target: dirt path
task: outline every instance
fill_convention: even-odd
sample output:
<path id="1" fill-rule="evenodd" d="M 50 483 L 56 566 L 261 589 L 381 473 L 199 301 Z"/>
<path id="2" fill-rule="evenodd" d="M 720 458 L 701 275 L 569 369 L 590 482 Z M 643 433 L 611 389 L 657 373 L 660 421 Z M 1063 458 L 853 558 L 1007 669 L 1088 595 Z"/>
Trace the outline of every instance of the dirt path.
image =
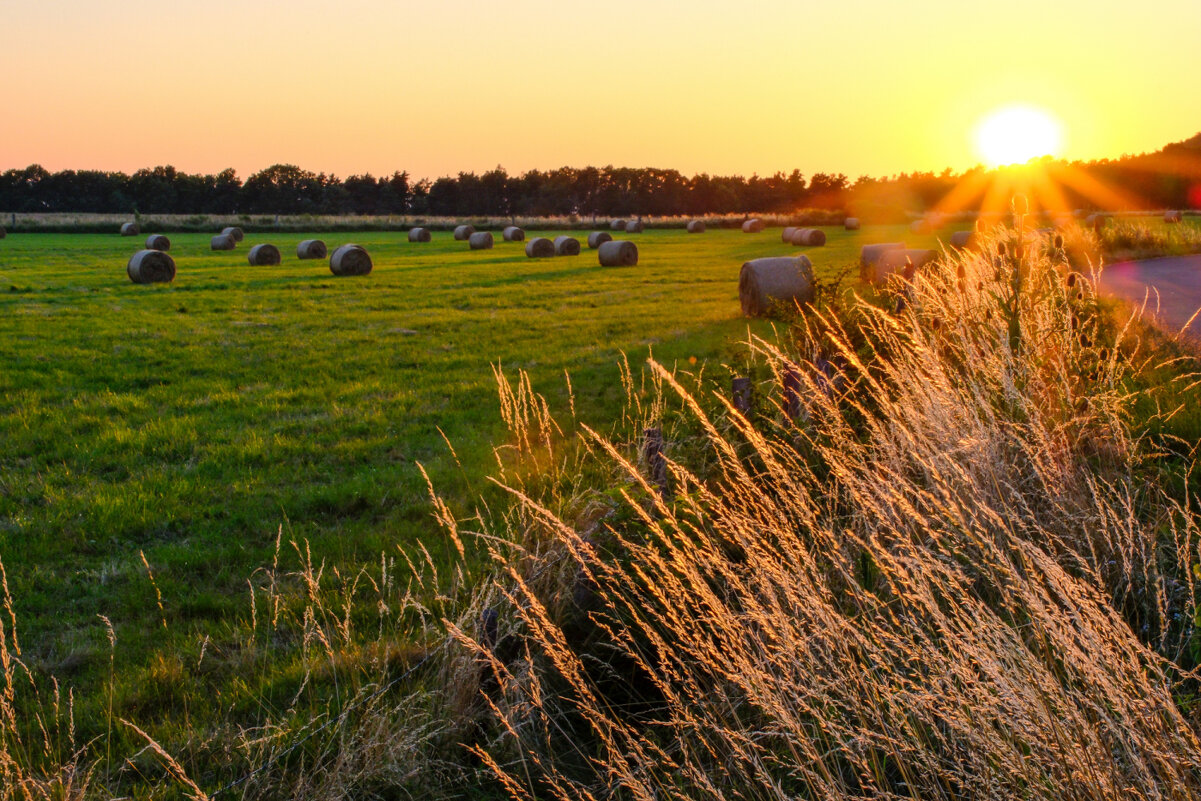
<path id="1" fill-rule="evenodd" d="M 1147 301 L 1146 316 L 1152 318 L 1170 333 L 1178 333 L 1201 307 L 1201 254 L 1192 256 L 1160 258 L 1151 260 L 1119 262 L 1105 266 L 1102 272 L 1100 286 L 1102 293 L 1124 299 L 1139 307 Z M 1187 333 L 1190 337 L 1201 340 L 1201 315 L 1197 315 L 1189 325 Z"/>

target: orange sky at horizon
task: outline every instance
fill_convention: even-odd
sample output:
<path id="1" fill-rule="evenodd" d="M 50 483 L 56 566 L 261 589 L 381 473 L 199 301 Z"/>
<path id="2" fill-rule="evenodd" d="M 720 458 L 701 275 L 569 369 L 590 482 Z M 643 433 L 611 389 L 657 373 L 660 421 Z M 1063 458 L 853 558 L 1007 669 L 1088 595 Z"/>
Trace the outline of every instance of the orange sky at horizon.
<path id="1" fill-rule="evenodd" d="M 192 173 L 234 167 L 243 178 L 276 162 L 337 174 L 409 172 L 415 179 L 504 166 L 511 172 L 588 165 L 650 166 L 717 174 L 789 171 L 882 175 L 918 170 L 964 169 L 985 160 L 972 142 L 979 120 L 1000 107 L 1018 104 L 1045 109 L 1062 123 L 1064 158 L 1091 159 L 1153 150 L 1201 131 L 1201 96 L 1190 79 L 1201 8 L 1195 0 L 1166 0 L 1140 14 L 1113 0 L 1048 4 L 1024 0 L 988 7 L 944 0 L 849 0 L 838 5 L 770 1 L 739 9 L 711 0 L 680 3 L 614 0 L 603 7 L 521 0 L 500 7 L 477 0 L 449 0 L 433 5 L 346 0 L 335 6 L 313 0 L 280 5 L 259 0 L 166 4 L 132 0 L 119 5 L 73 0 L 44 0 L 5 9 L 0 71 L 7 79 L 0 121 L 0 170 L 38 163 L 49 169 L 135 170 L 167 163 Z"/>

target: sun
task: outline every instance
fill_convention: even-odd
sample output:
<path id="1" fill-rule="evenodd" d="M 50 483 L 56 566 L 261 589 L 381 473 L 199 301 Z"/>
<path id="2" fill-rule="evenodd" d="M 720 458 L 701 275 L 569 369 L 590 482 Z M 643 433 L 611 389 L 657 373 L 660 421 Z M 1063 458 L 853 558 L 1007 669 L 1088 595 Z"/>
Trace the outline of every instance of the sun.
<path id="1" fill-rule="evenodd" d="M 1033 158 L 1058 155 L 1061 143 L 1061 125 L 1049 112 L 1030 106 L 1011 106 L 996 110 L 982 120 L 976 130 L 976 146 L 980 156 L 991 166 L 995 167 L 1026 162 Z"/>

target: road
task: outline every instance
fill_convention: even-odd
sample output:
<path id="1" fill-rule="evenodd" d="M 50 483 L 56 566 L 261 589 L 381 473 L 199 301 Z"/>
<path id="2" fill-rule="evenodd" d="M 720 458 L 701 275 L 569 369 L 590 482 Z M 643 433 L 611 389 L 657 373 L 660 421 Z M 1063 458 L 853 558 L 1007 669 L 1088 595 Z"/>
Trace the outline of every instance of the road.
<path id="1" fill-rule="evenodd" d="M 1201 342 L 1201 315 L 1193 316 L 1201 306 L 1201 255 L 1113 263 L 1105 266 L 1101 274 L 1100 288 L 1102 293 L 1124 299 L 1139 307 L 1147 300 L 1146 316 L 1174 335 L 1188 324 L 1187 335 Z"/>

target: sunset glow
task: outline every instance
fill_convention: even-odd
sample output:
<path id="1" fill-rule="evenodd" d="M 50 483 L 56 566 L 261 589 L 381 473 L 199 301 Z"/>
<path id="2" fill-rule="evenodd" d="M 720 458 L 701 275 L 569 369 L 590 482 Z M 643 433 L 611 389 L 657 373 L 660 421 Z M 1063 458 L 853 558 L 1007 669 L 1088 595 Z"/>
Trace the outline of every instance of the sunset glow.
<path id="1" fill-rule="evenodd" d="M 1033 158 L 1060 155 L 1062 137 L 1061 126 L 1050 114 L 1042 110 L 1025 106 L 1015 106 L 997 110 L 982 121 L 976 132 L 976 145 L 980 155 L 990 167 L 1026 162 Z"/>

